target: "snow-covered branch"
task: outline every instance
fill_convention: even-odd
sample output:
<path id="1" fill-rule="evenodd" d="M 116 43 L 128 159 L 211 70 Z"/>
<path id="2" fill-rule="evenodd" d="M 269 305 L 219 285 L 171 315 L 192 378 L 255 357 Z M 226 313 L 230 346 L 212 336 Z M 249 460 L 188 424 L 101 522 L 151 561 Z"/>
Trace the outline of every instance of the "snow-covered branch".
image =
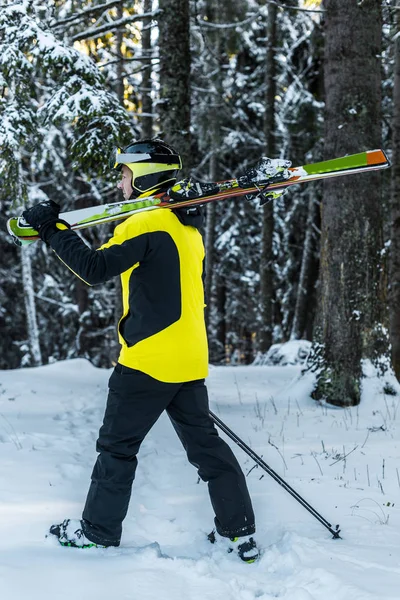
<path id="1" fill-rule="evenodd" d="M 73 23 L 73 22 L 84 18 L 88 16 L 96 15 L 96 14 L 107 11 L 111 9 L 120 4 L 122 4 L 123 0 L 111 0 L 111 1 L 98 5 L 87 8 L 68 17 L 64 19 L 54 22 L 51 27 L 55 28 Z"/>
<path id="2" fill-rule="evenodd" d="M 152 12 L 135 15 L 128 17 L 124 17 L 123 19 L 119 19 L 101 26 L 89 29 L 72 37 L 73 42 L 80 41 L 91 38 L 98 37 L 103 34 L 120 29 L 124 28 L 125 26 L 134 22 L 156 17 L 161 11 L 157 10 Z"/>
<path id="3" fill-rule="evenodd" d="M 264 15 L 263 10 L 253 13 L 241 21 L 229 23 L 213 23 L 206 20 L 201 20 L 196 14 L 195 21 L 197 26 L 192 27 L 192 31 L 196 31 L 198 29 L 220 29 L 218 30 L 234 29 L 249 24 Z M 275 0 L 266 0 L 267 3 L 275 5 L 285 10 L 294 10 L 309 13 L 322 13 L 327 12 L 323 9 L 309 9 L 287 5 L 283 5 Z"/>
<path id="4" fill-rule="evenodd" d="M 224 24 L 218 23 L 213 23 L 203 20 L 202 22 L 197 16 L 196 19 L 199 28 L 218 29 L 230 29 L 242 26 L 247 24 L 253 21 L 259 17 L 259 12 L 251 15 L 247 18 L 239 22 L 225 23 Z M 197 29 L 195 27 L 191 29 Z"/>

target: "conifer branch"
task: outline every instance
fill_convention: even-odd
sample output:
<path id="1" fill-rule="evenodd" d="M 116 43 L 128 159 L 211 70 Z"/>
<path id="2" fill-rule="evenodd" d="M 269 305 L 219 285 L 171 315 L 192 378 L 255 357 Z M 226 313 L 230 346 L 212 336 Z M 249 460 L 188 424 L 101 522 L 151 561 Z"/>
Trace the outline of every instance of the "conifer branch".
<path id="1" fill-rule="evenodd" d="M 127 25 L 134 22 L 147 19 L 149 18 L 153 18 L 158 15 L 162 11 L 157 10 L 150 13 L 146 13 L 135 15 L 121 19 L 113 21 L 104 25 L 87 30 L 76 35 L 72 37 L 72 41 L 74 42 L 97 37 L 104 34 L 123 28 Z"/>
<path id="2" fill-rule="evenodd" d="M 67 25 L 74 22 L 74 21 L 82 19 L 88 16 L 95 15 L 100 12 L 107 11 L 122 3 L 124 0 L 111 0 L 103 4 L 87 8 L 64 19 L 58 21 L 52 24 L 52 27 L 56 28 L 65 25 Z"/>

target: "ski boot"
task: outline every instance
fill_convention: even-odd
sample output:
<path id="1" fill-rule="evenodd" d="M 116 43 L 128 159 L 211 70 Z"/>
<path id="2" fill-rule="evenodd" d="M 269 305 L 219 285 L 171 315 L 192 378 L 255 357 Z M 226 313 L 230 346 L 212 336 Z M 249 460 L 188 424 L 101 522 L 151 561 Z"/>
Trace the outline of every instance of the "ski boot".
<path id="1" fill-rule="evenodd" d="M 56 524 L 51 526 L 49 532 L 52 535 L 56 536 L 60 544 L 61 545 L 66 547 L 83 548 L 105 548 L 108 546 L 97 544 L 87 538 L 84 532 L 82 521 L 80 520 L 65 519 L 62 524 Z"/>
<path id="2" fill-rule="evenodd" d="M 253 563 L 259 558 L 260 554 L 256 542 L 252 536 L 245 536 L 230 538 L 222 536 L 214 529 L 208 536 L 208 539 L 212 544 L 217 543 L 226 549 L 228 553 L 235 552 L 241 560 L 247 563 Z"/>

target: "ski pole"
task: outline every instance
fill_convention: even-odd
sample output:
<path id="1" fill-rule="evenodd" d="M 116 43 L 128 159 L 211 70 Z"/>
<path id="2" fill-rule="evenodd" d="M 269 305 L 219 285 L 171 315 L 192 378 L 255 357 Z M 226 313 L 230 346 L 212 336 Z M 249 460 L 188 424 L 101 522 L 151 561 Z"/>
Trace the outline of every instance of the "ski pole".
<path id="1" fill-rule="evenodd" d="M 218 427 L 227 435 L 244 451 L 264 470 L 280 485 L 288 492 L 305 508 L 323 525 L 328 529 L 333 536 L 334 539 L 340 538 L 340 532 L 339 525 L 336 525 L 334 530 L 331 523 L 330 523 L 323 517 L 283 479 L 260 457 L 211 411 L 209 411 L 211 418 Z"/>

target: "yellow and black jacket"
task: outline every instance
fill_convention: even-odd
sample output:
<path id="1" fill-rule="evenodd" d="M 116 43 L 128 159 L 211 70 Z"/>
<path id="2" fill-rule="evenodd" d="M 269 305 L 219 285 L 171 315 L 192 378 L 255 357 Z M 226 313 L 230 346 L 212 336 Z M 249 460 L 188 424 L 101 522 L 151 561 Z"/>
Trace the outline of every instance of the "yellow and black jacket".
<path id="1" fill-rule="evenodd" d="M 119 340 L 122 346 L 119 361 L 122 365 L 139 370 L 162 382 L 175 383 L 205 378 L 208 373 L 208 352 L 204 316 L 204 295 L 202 277 L 204 250 L 201 234 L 195 226 L 190 225 L 190 216 L 179 216 L 167 208 L 135 214 L 117 226 L 111 239 L 97 250 L 92 250 L 71 230 L 60 231 L 51 238 L 51 246 L 61 260 L 79 277 L 89 285 L 101 283 L 117 275 L 121 276 L 123 300 L 123 314 L 119 323 Z"/>

